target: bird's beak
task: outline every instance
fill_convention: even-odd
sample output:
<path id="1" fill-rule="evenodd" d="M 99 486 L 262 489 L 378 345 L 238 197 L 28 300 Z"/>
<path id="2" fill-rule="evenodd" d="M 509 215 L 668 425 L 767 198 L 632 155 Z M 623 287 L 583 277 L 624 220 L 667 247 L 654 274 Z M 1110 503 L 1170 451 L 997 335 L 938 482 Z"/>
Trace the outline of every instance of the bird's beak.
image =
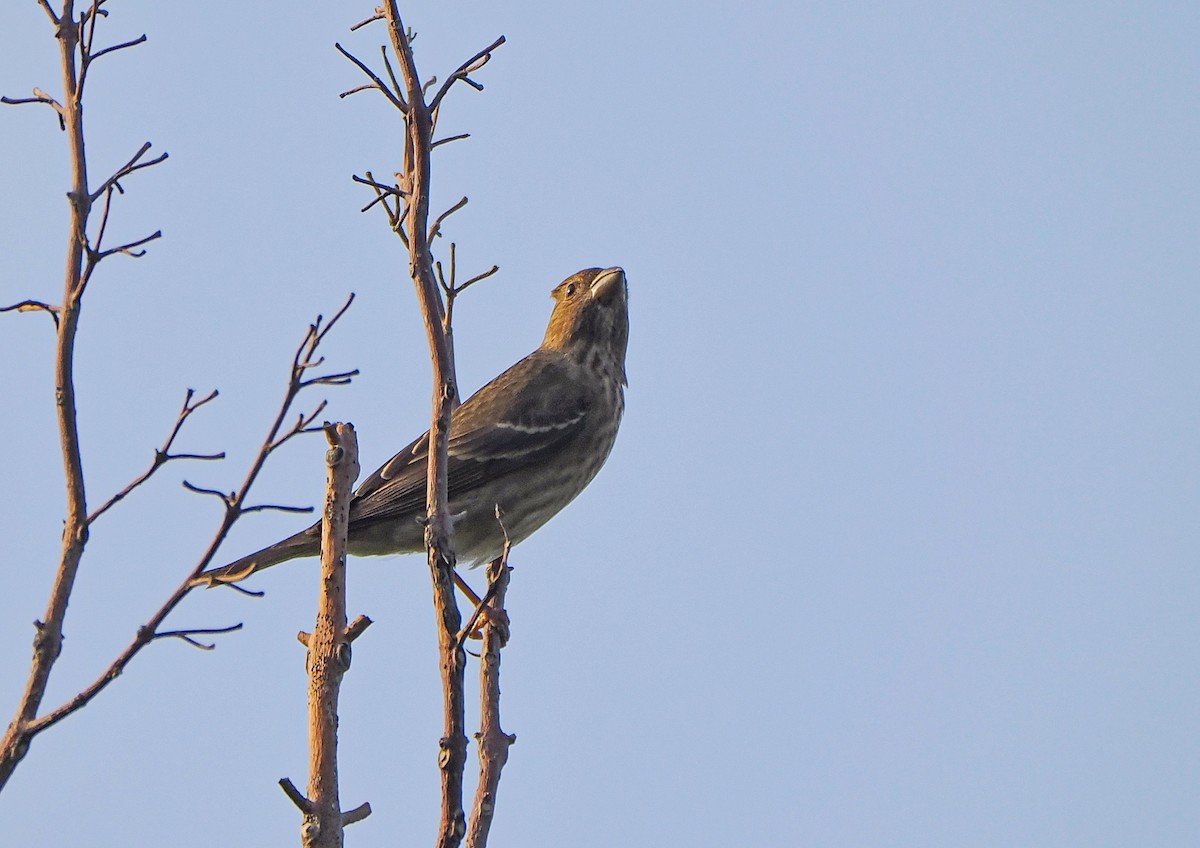
<path id="1" fill-rule="evenodd" d="M 625 286 L 625 273 L 621 267 L 612 267 L 601 272 L 595 279 L 590 289 L 591 299 L 595 300 L 606 298 L 617 288 Z"/>

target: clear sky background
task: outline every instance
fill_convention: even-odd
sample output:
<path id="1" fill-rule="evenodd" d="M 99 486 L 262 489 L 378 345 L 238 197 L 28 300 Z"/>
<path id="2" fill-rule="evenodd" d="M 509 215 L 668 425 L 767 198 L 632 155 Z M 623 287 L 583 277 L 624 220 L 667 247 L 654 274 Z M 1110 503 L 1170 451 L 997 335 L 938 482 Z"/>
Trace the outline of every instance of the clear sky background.
<path id="1" fill-rule="evenodd" d="M 403 3 L 423 74 L 442 76 L 501 33 L 510 39 L 479 77 L 488 90 L 457 89 L 444 108 L 441 132 L 474 134 L 435 157 L 436 207 L 472 199 L 448 226 L 468 274 L 499 263 L 502 274 L 465 295 L 456 309 L 459 379 L 469 393 L 539 344 L 555 283 L 582 267 L 621 264 L 629 272 L 632 320 L 627 418 L 610 462 L 584 496 L 513 555 L 512 641 L 503 658 L 503 725 L 519 737 L 504 775 L 492 843 L 498 846 L 1194 846 L 1200 843 L 1200 432 L 1200 7 L 1188 2 L 605 4 Z M 363 80 L 332 43 L 375 62 L 383 30 L 348 31 L 371 3 L 207 4 L 111 1 L 105 43 L 148 33 L 149 43 L 96 65 L 86 106 L 94 184 L 150 139 L 170 161 L 129 179 L 109 229 L 117 241 L 164 230 L 144 259 L 106 261 L 89 289 L 78 346 L 78 391 L 89 497 L 94 506 L 139 472 L 168 431 L 187 386 L 222 395 L 187 427 L 180 448 L 230 453 L 224 464 L 173 465 L 93 528 L 47 705 L 57 704 L 95 677 L 193 565 L 220 519 L 214 502 L 184 492 L 179 481 L 232 490 L 266 430 L 306 323 L 356 291 L 359 299 L 325 346 L 330 369 L 362 369 L 352 387 L 327 390 L 329 418 L 356 424 L 367 473 L 428 425 L 427 350 L 402 249 L 350 174 L 393 171 L 400 159 L 399 118 L 377 94 L 336 97 Z M 275 781 L 306 778 L 304 655 L 293 634 L 312 625 L 317 565 L 307 560 L 255 577 L 261 601 L 224 590 L 193 594 L 168 622 L 180 628 L 246 623 L 207 654 L 172 641 L 153 645 L 94 704 L 39 738 L 0 800 L 5 845 L 290 844 L 300 818 Z M 374 617 L 342 690 L 342 803 L 371 802 L 376 814 L 347 831 L 350 845 L 430 844 L 437 820 L 440 695 L 428 575 L 420 556 L 353 561 L 349 610 Z M 63 500 L 53 405 L 51 321 L 39 314 L 0 317 L 0 436 L 6 455 L 0 512 L 0 720 L 13 714 L 56 561 Z M 47 108 L 0 110 L 0 301 L 60 298 L 68 180 L 65 140 Z M 60 90 L 52 28 L 35 2 L 0 6 L 0 91 Z M 311 505 L 322 498 L 324 440 L 313 436 L 280 452 L 263 477 L 257 500 Z M 220 554 L 230 559 L 303 527 L 306 517 L 263 515 L 243 521 Z"/>

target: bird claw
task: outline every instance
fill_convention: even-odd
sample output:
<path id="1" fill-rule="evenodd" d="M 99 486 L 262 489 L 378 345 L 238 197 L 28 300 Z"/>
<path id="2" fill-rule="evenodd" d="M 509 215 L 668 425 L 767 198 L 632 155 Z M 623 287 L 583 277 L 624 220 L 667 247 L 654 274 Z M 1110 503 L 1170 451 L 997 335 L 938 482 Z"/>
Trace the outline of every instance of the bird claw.
<path id="1" fill-rule="evenodd" d="M 467 638 L 478 640 L 484 639 L 485 631 L 490 629 L 498 639 L 502 648 L 506 645 L 511 635 L 510 622 L 509 616 L 505 610 L 488 605 L 484 605 L 476 608 L 468 624 L 470 631 L 466 633 Z"/>

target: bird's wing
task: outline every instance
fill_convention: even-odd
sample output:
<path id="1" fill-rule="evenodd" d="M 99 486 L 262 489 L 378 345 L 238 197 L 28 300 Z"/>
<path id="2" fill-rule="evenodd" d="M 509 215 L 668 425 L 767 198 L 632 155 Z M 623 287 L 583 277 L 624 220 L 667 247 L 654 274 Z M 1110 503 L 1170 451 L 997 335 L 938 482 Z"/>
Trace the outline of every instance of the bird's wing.
<path id="1" fill-rule="evenodd" d="M 575 374 L 575 366 L 556 354 L 539 350 L 522 360 L 478 391 L 454 412 L 449 443 L 448 492 L 452 499 L 526 464 L 539 461 L 542 455 L 583 428 L 592 398 Z M 424 511 L 428 454 L 428 431 L 374 472 L 356 491 L 349 516 L 354 523 L 371 522 Z"/>

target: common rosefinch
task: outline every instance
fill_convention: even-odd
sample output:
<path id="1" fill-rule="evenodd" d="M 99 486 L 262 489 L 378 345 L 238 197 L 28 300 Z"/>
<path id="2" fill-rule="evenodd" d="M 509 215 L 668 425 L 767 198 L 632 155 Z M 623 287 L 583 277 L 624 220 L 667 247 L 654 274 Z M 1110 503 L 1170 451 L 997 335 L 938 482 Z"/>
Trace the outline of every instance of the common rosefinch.
<path id="1" fill-rule="evenodd" d="M 542 345 L 477 392 L 453 412 L 449 443 L 448 498 L 454 521 L 454 546 L 459 561 L 475 565 L 495 559 L 502 553 L 504 535 L 496 516 L 497 505 L 503 512 L 505 529 L 514 544 L 524 540 L 574 499 L 598 473 L 612 449 L 624 409 L 625 361 L 628 333 L 627 284 L 622 268 L 584 269 L 553 289 L 555 304 Z M 358 488 L 350 508 L 348 551 L 355 556 L 411 553 L 423 551 L 428 443 L 428 431 L 386 463 Z M 321 528 L 318 524 L 228 565 L 201 574 L 192 585 L 213 585 L 238 581 L 260 570 L 291 559 L 319 555 Z"/>

